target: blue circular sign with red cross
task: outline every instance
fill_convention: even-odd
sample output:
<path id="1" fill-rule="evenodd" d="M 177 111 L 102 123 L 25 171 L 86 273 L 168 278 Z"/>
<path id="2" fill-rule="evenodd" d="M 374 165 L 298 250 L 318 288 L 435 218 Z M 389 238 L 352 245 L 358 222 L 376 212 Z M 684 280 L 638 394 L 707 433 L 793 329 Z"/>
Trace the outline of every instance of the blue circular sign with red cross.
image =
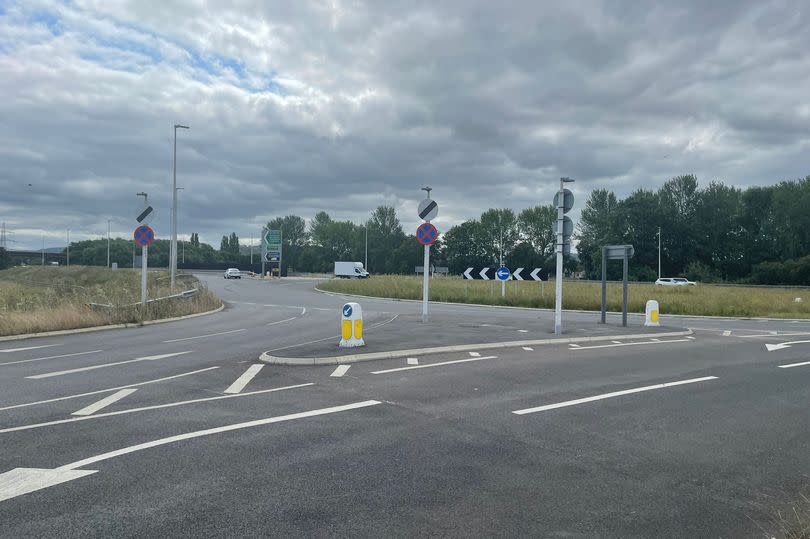
<path id="1" fill-rule="evenodd" d="M 423 245 L 432 245 L 437 239 L 438 235 L 438 231 L 436 227 L 430 223 L 422 223 L 417 229 L 416 236 L 419 242 Z"/>
<path id="2" fill-rule="evenodd" d="M 137 245 L 142 247 L 146 247 L 150 246 L 153 242 L 155 238 L 153 229 L 145 225 L 143 225 L 136 228 L 134 234 L 134 239 Z"/>

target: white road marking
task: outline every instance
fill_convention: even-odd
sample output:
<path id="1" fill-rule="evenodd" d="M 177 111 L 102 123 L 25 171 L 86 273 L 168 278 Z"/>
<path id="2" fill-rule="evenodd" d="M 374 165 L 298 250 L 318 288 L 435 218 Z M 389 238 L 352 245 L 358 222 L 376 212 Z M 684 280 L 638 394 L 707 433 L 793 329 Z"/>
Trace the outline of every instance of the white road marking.
<path id="1" fill-rule="evenodd" d="M 128 389 L 123 389 L 73 413 L 71 415 L 82 416 L 88 416 L 108 406 L 137 391 L 137 388 L 126 388 Z"/>
<path id="2" fill-rule="evenodd" d="M 351 365 L 346 364 L 344 365 L 340 365 L 329 375 L 332 377 L 342 377 L 348 371 L 351 366 Z"/>
<path id="3" fill-rule="evenodd" d="M 622 344 L 622 342 L 620 341 L 614 340 L 610 342 L 613 342 L 611 343 L 618 344 Z"/>
<path id="4" fill-rule="evenodd" d="M 258 373 L 264 366 L 264 364 L 254 364 L 249 366 L 247 370 L 223 392 L 227 394 L 233 394 L 240 393 L 246 386 Z"/>
<path id="5" fill-rule="evenodd" d="M 516 331 L 523 333 L 528 333 L 528 330 L 520 329 Z"/>
<path id="6" fill-rule="evenodd" d="M 714 375 L 706 377 L 677 381 L 619 391 L 578 399 L 547 405 L 513 411 L 513 414 L 521 415 L 551 410 L 615 397 L 642 392 L 682 385 L 695 383 L 717 379 Z"/>
<path id="7" fill-rule="evenodd" d="M 732 332 L 729 330 L 725 330 L 722 332 L 722 336 L 727 336 L 725 337 L 731 336 Z"/>
<path id="8" fill-rule="evenodd" d="M 410 370 L 427 368 L 447 365 L 475 361 L 492 359 L 496 359 L 498 356 L 484 356 L 480 357 L 474 357 L 458 360 L 454 360 L 430 364 L 396 368 L 378 371 L 372 371 L 371 374 L 382 374 Z"/>
<path id="9" fill-rule="evenodd" d="M 650 341 L 656 342 L 660 342 L 660 339 L 656 338 L 651 338 Z"/>
<path id="10" fill-rule="evenodd" d="M 17 364 L 40 361 L 45 360 L 86 355 L 102 352 L 102 350 L 94 350 L 92 351 L 81 352 L 75 353 L 67 354 L 51 356 L 8 362 L 4 363 L 0 363 L 0 366 Z"/>
<path id="11" fill-rule="evenodd" d="M 10 353 L 38 349 L 58 346 L 61 344 L 52 344 L 48 345 L 44 345 L 7 349 L 0 349 L 0 353 Z"/>
<path id="12" fill-rule="evenodd" d="M 169 343 L 185 341 L 190 340 L 210 337 L 215 336 L 237 333 L 246 331 L 246 329 L 237 329 L 235 330 L 215 333 L 196 336 L 176 339 L 168 340 L 163 341 L 163 343 Z"/>
<path id="13" fill-rule="evenodd" d="M 810 343 L 810 340 L 803 340 L 801 341 L 793 341 L 775 344 L 765 344 L 766 348 L 769 352 L 782 349 L 789 348 L 793 345 L 798 344 L 803 344 Z"/>
<path id="14" fill-rule="evenodd" d="M 302 308 L 301 316 L 304 316 L 306 314 L 307 310 L 307 308 L 305 307 Z"/>
<path id="15" fill-rule="evenodd" d="M 530 347 L 522 347 L 523 350 L 528 351 L 534 351 L 534 349 Z"/>
<path id="16" fill-rule="evenodd" d="M 390 319 L 386 321 L 372 325 L 367 328 L 366 327 L 366 331 L 380 327 L 392 322 L 398 318 L 399 314 L 396 314 Z"/>
<path id="17" fill-rule="evenodd" d="M 570 343 L 569 346 L 571 348 L 581 348 L 581 346 L 575 343 Z"/>
<path id="18" fill-rule="evenodd" d="M 695 340 L 695 337 L 691 336 L 687 336 L 686 339 L 691 340 Z"/>
<path id="19" fill-rule="evenodd" d="M 772 335 L 777 335 L 779 334 L 778 331 L 777 331 L 771 330 L 773 331 L 769 331 L 769 334 Z"/>
<path id="20" fill-rule="evenodd" d="M 60 397 L 39 401 L 7 406 L 0 408 L 0 411 L 43 404 L 88 396 L 105 393 L 131 387 L 141 386 L 164 381 L 196 374 L 220 368 L 219 366 L 215 366 L 189 372 L 162 378 L 111 388 L 93 391 L 79 394 Z"/>
<path id="21" fill-rule="evenodd" d="M 301 343 L 286 346 L 270 350 L 267 352 L 276 352 L 289 349 L 307 345 L 309 344 L 313 344 L 333 339 L 338 339 L 342 336 L 338 334 L 339 335 L 335 335 Z M 369 326 L 363 330 L 367 332 L 372 329 L 380 327 L 394 321 L 399 316 L 398 314 L 393 317 L 387 321 Z"/>
<path id="22" fill-rule="evenodd" d="M 407 358 L 407 364 L 410 365 L 418 365 L 419 363 L 419 362 L 418 358 Z"/>
<path id="23" fill-rule="evenodd" d="M 2 501 L 92 474 L 98 470 L 78 470 L 78 468 L 139 451 L 190 439 L 216 434 L 277 423 L 342 412 L 382 404 L 379 400 L 368 400 L 350 404 L 267 418 L 180 434 L 127 447 L 93 456 L 52 469 L 16 468 L 0 475 L 0 501 Z"/>
<path id="24" fill-rule="evenodd" d="M 287 322 L 297 319 L 299 317 L 292 317 L 290 318 L 266 324 L 267 326 L 271 326 Z"/>
<path id="25" fill-rule="evenodd" d="M 27 376 L 26 379 L 42 379 L 92 370 L 125 364 L 146 361 L 153 361 L 190 353 L 193 351 L 186 351 L 180 352 L 151 356 L 148 356 L 122 361 L 76 368 L 67 370 L 51 372 L 42 374 Z"/>
<path id="26" fill-rule="evenodd" d="M 771 339 L 784 337 L 797 336 L 805 336 L 810 335 L 810 333 L 806 332 L 782 332 L 784 333 L 770 334 L 759 334 L 741 335 L 737 335 L 737 337 L 744 338 L 758 338 Z"/>
<path id="27" fill-rule="evenodd" d="M 314 307 L 313 309 L 315 310 L 324 311 L 335 311 L 340 309 L 338 309 L 322 308 L 318 307 Z"/>
<path id="28" fill-rule="evenodd" d="M 469 352 L 469 355 L 472 357 L 480 357 L 481 354 L 477 352 Z"/>
<path id="29" fill-rule="evenodd" d="M 783 369 L 796 367 L 810 365 L 810 361 L 806 361 L 804 362 L 796 363 L 784 365 L 779 365 L 778 367 Z"/>
<path id="30" fill-rule="evenodd" d="M 688 339 L 669 339 L 671 340 L 648 341 L 644 341 L 603 345 L 586 346 L 586 347 L 570 344 L 572 350 L 584 350 L 626 346 L 647 345 L 664 344 L 682 342 L 688 342 Z"/>
<path id="31" fill-rule="evenodd" d="M 311 386 L 315 383 L 305 383 L 296 385 L 250 392 L 201 398 L 158 405 L 154 405 L 142 407 L 73 418 L 19 426 L 0 429 L 0 434 L 63 424 L 133 413 L 179 406 L 190 404 L 251 396 L 268 393 Z"/>

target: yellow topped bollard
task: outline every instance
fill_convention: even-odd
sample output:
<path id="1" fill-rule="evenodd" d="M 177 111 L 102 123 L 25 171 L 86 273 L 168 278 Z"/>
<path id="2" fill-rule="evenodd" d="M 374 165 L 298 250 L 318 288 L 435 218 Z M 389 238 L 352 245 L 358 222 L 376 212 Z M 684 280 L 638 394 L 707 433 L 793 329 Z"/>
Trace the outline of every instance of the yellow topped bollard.
<path id="1" fill-rule="evenodd" d="M 650 300 L 646 302 L 645 311 L 645 320 L 644 327 L 656 327 L 660 326 L 659 317 L 659 303 L 655 300 Z"/>
<path id="2" fill-rule="evenodd" d="M 358 347 L 366 345 L 363 339 L 363 328 L 362 307 L 357 303 L 351 302 L 345 304 L 342 308 L 341 331 L 341 340 L 339 344 L 340 347 Z"/>

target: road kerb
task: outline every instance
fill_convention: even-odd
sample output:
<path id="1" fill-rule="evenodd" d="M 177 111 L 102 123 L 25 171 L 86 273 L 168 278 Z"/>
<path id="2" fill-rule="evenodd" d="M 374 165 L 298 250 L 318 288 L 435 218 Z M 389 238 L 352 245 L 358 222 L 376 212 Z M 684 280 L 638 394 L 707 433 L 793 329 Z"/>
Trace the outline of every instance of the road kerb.
<path id="1" fill-rule="evenodd" d="M 132 328 L 184 320 L 217 313 L 221 311 L 226 307 L 224 303 L 219 307 L 209 311 L 182 316 L 163 319 L 145 321 L 142 323 L 129 323 L 87 327 L 81 328 L 15 335 L 0 336 L 0 342 L 22 340 L 34 338 L 58 336 L 77 334 L 101 331 Z"/>
<path id="2" fill-rule="evenodd" d="M 634 334 L 630 335 L 559 338 L 549 339 L 512 341 L 432 347 L 417 349 L 407 349 L 340 356 L 305 358 L 277 357 L 265 352 L 260 355 L 259 360 L 268 364 L 309 366 L 320 365 L 332 365 L 385 359 L 389 359 L 431 354 L 475 351 L 528 346 L 537 346 L 555 344 L 566 344 L 594 342 L 619 339 L 635 339 L 655 337 L 680 337 L 694 334 L 692 330 L 687 329 L 682 331 Z"/>

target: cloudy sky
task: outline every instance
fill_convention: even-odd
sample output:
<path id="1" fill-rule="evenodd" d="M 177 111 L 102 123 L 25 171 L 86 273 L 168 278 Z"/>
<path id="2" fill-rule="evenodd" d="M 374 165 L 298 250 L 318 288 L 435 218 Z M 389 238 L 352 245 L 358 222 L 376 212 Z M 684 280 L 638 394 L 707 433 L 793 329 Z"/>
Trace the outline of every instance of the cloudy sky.
<path id="1" fill-rule="evenodd" d="M 738 185 L 767 184 L 807 175 L 810 114 L 810 6 L 806 1 L 682 0 L 658 3 L 617 0 L 528 1 L 393 1 L 115 0 L 0 0 L 0 219 L 12 231 L 10 247 L 40 248 L 43 233 L 49 246 L 63 244 L 68 227 L 74 240 L 102 236 L 110 219 L 113 234 L 129 237 L 141 202 L 135 193 L 146 190 L 158 214 L 153 224 L 160 238 L 169 236 L 173 124 L 186 123 L 192 129 L 178 132 L 179 231 L 218 245 L 221 234 L 235 231 L 245 239 L 273 216 L 295 213 L 310 219 L 319 210 L 360 223 L 379 203 L 396 206 L 407 232 L 416 227 L 420 186 L 430 185 L 441 209 L 437 225 L 442 231 L 491 207 L 521 208 L 550 201 L 560 176 L 575 177 L 574 191 L 580 206 L 594 187 L 611 187 L 620 197 L 639 187 L 655 188 L 675 174 L 696 173 L 703 184 L 715 179 Z"/>

